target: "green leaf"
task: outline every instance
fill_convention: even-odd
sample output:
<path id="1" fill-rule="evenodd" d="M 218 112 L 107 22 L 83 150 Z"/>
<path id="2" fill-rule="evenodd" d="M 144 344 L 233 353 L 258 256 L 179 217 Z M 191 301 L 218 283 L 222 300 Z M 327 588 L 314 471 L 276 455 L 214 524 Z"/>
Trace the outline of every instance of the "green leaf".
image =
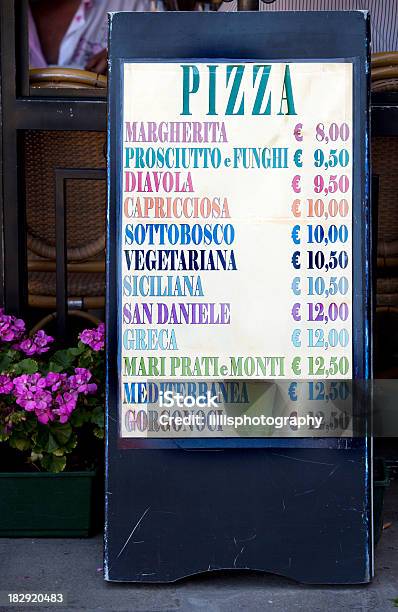
<path id="1" fill-rule="evenodd" d="M 55 352 L 53 356 L 53 360 L 58 363 L 66 366 L 69 365 L 72 360 L 72 356 L 69 353 L 67 349 L 63 349 Z"/>
<path id="2" fill-rule="evenodd" d="M 29 440 L 22 438 L 17 438 L 11 437 L 9 442 L 11 447 L 15 448 L 21 451 L 25 451 L 29 449 L 31 446 L 31 444 Z"/>
<path id="3" fill-rule="evenodd" d="M 33 447 L 34 452 L 40 453 L 44 451 L 47 447 L 49 434 L 49 430 L 47 426 L 40 426 L 37 430 L 32 433 L 32 440 L 34 444 L 34 449 Z"/>
<path id="4" fill-rule="evenodd" d="M 48 368 L 48 372 L 52 372 L 59 373 L 63 371 L 64 369 L 64 368 L 61 364 L 51 361 L 49 364 Z"/>
<path id="5" fill-rule="evenodd" d="M 45 455 L 41 461 L 41 464 L 44 469 L 49 472 L 54 472 L 58 473 L 64 470 L 66 465 L 66 456 L 59 457 L 51 454 L 51 455 Z"/>
<path id="6" fill-rule="evenodd" d="M 50 425 L 49 428 L 52 435 L 55 439 L 58 445 L 58 447 L 62 447 L 66 445 L 72 434 L 72 428 L 69 422 L 64 424 L 55 422 Z"/>
<path id="7" fill-rule="evenodd" d="M 59 444 L 51 433 L 50 431 L 48 438 L 48 441 L 47 446 L 45 450 L 49 453 L 53 453 L 58 450 L 60 445 Z"/>
<path id="8" fill-rule="evenodd" d="M 38 370 L 38 364 L 35 360 L 28 358 L 19 362 L 14 365 L 14 371 L 16 375 L 27 374 L 33 374 L 37 372 Z"/>
<path id="9" fill-rule="evenodd" d="M 97 406 L 93 411 L 91 415 L 91 422 L 98 426 L 103 428 L 104 426 L 104 410 L 102 406 Z"/>
<path id="10" fill-rule="evenodd" d="M 84 367 L 91 370 L 94 362 L 93 355 L 92 351 L 89 348 L 89 350 L 82 353 L 79 359 L 79 367 Z"/>
<path id="11" fill-rule="evenodd" d="M 77 355 L 81 353 L 80 352 L 76 354 L 77 349 L 73 348 L 60 350 L 54 353 L 52 360 L 54 363 L 60 365 L 64 369 L 70 368 L 73 364 Z"/>
<path id="12" fill-rule="evenodd" d="M 86 423 L 90 422 L 91 415 L 90 411 L 80 405 L 74 410 L 72 414 L 69 422 L 71 423 L 73 427 L 82 427 Z"/>
<path id="13" fill-rule="evenodd" d="M 69 349 L 70 354 L 76 357 L 80 355 L 85 351 L 86 347 L 83 343 L 79 342 L 78 346 L 77 347 L 73 347 Z"/>
<path id="14" fill-rule="evenodd" d="M 104 430 L 98 427 L 95 427 L 93 431 L 94 434 L 96 438 L 103 439 L 104 437 Z"/>
<path id="15" fill-rule="evenodd" d="M 28 413 L 24 411 L 19 411 L 17 408 L 10 416 L 10 421 L 15 425 L 20 424 L 28 420 L 29 418 Z M 24 429 L 29 429 L 31 425 L 27 426 L 25 425 Z"/>
<path id="16" fill-rule="evenodd" d="M 72 452 L 73 449 L 76 448 L 78 442 L 76 434 L 73 434 L 68 441 L 64 448 L 66 454 Z"/>
<path id="17" fill-rule="evenodd" d="M 7 350 L 9 351 L 5 351 L 0 354 L 0 372 L 4 372 L 8 371 L 9 368 L 18 354 L 16 351 L 12 350 Z"/>

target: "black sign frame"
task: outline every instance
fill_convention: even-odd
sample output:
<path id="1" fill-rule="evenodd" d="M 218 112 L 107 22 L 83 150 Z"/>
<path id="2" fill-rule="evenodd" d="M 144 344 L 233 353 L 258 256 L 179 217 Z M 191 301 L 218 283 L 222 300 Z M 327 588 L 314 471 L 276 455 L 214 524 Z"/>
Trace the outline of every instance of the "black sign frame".
<path id="1" fill-rule="evenodd" d="M 194 550 L 180 561 L 167 553 L 165 548 L 178 535 L 173 527 L 156 548 L 156 538 L 138 554 L 128 535 L 133 515 L 140 524 L 158 506 L 156 520 L 161 520 L 161 506 L 168 503 L 168 491 L 162 479 L 167 474 L 174 492 L 173 508 L 181 515 L 191 511 L 197 517 L 201 481 L 197 463 L 199 456 L 204 472 L 211 478 L 206 488 L 219 513 L 227 500 L 233 499 L 234 478 L 228 478 L 220 485 L 219 478 L 229 462 L 242 461 L 250 472 L 258 470 L 258 485 L 270 467 L 274 478 L 285 473 L 284 457 L 289 459 L 290 473 L 277 495 L 289 494 L 294 484 L 323 479 L 324 465 L 338 466 L 340 480 L 331 475 L 328 483 L 329 491 L 319 502 L 331 523 L 330 531 L 321 538 L 320 549 L 330 546 L 339 531 L 339 523 L 327 510 L 326 498 L 332 493 L 343 498 L 350 493 L 354 508 L 367 507 L 367 516 L 359 521 L 347 511 L 339 517 L 345 526 L 349 519 L 354 527 L 344 542 L 355 551 L 348 563 L 318 563 L 315 556 L 298 549 L 293 532 L 286 537 L 291 543 L 285 546 L 300 559 L 300 567 L 285 567 L 267 550 L 259 542 L 250 561 L 242 566 L 273 571 L 308 582 L 367 582 L 372 573 L 371 486 L 371 443 L 367 437 L 352 439 L 251 439 L 119 440 L 119 388 L 118 287 L 121 246 L 119 231 L 121 208 L 120 177 L 121 157 L 121 100 L 122 69 L 124 61 L 174 61 L 178 59 L 205 60 L 226 59 L 284 61 L 352 61 L 354 73 L 353 107 L 354 149 L 353 186 L 353 360 L 355 381 L 369 380 L 372 372 L 371 351 L 372 300 L 371 295 L 371 223 L 369 175 L 369 18 L 366 12 L 336 12 L 228 13 L 114 13 L 110 19 L 110 59 L 108 154 L 107 340 L 107 428 L 106 451 L 107 479 L 105 569 L 105 579 L 157 582 L 173 580 L 196 572 L 238 566 L 219 543 L 219 562 L 205 565 L 207 547 L 183 521 L 188 533 L 180 536 L 180 546 L 194 545 Z M 151 556 L 161 549 L 168 561 L 154 571 L 142 571 L 149 568 Z M 174 484 L 185 478 L 199 478 L 197 487 L 192 483 L 175 495 Z M 305 510 L 301 508 L 296 519 L 310 539 L 311 533 L 305 521 Z M 266 492 L 258 495 L 258 514 L 267 502 L 275 506 Z M 306 462 L 311 475 L 295 469 L 295 462 Z M 245 489 L 243 472 L 239 468 L 238 488 Z M 222 459 L 216 459 L 215 449 L 221 451 Z M 226 531 L 219 525 L 218 535 Z M 204 526 L 204 516 L 197 524 Z"/>

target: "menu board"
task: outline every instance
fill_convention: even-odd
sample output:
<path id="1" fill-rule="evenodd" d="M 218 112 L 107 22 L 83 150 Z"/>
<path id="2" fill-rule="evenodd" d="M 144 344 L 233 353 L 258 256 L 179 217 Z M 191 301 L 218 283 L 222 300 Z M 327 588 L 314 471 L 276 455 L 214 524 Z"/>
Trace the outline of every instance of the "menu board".
<path id="1" fill-rule="evenodd" d="M 112 13 L 109 27 L 106 410 L 106 458 L 104 572 L 105 580 L 162 583 L 214 570 L 259 569 L 309 584 L 357 584 L 369 581 L 372 573 L 371 444 L 368 437 L 369 378 L 372 374 L 372 281 L 369 134 L 369 15 L 363 11 L 182 12 Z"/>
<path id="2" fill-rule="evenodd" d="M 352 370 L 352 64 L 348 62 L 178 62 L 125 63 L 123 77 L 122 192 L 120 296 L 121 409 L 134 402 L 146 404 L 149 381 L 248 380 L 351 379 Z"/>

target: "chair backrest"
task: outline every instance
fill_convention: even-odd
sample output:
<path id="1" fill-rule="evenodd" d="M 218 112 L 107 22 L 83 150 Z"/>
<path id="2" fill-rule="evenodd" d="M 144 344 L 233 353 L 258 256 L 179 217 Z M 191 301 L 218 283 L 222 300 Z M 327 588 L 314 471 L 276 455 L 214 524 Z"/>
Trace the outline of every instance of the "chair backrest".
<path id="1" fill-rule="evenodd" d="M 378 253 L 381 256 L 392 256 L 393 254 L 398 255 L 398 251 L 396 248 L 398 237 L 398 174 L 397 170 L 398 150 L 398 138 L 394 137 L 374 137 L 372 140 L 372 172 L 379 177 L 378 202 L 378 239 L 377 243 Z"/>
<path id="2" fill-rule="evenodd" d="M 44 68 L 36 68 L 30 69 L 29 74 L 30 86 L 33 88 L 53 88 L 90 89 L 95 88 L 103 89 L 107 87 L 107 77 L 99 74 L 84 70 L 61 67 L 46 67 Z"/>
<path id="3" fill-rule="evenodd" d="M 40 257 L 55 259 L 56 252 L 55 233 L 55 168 L 104 168 L 106 164 L 105 153 L 106 133 L 100 132 L 66 131 L 25 131 L 24 136 L 26 206 L 27 222 L 27 239 L 28 249 Z M 69 261 L 82 261 L 100 254 L 105 247 L 106 183 L 102 180 L 69 179 L 66 183 L 67 231 L 67 248 Z"/>
<path id="4" fill-rule="evenodd" d="M 371 60 L 371 88 L 373 92 L 398 91 L 398 52 L 384 52 L 382 53 L 373 54 Z"/>

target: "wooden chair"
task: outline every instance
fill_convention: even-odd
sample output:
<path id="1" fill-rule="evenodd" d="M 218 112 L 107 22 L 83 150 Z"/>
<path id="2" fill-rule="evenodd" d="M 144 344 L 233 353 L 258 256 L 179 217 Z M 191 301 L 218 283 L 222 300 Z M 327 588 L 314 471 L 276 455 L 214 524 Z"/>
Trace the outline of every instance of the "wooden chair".
<path id="1" fill-rule="evenodd" d="M 398 92 L 398 52 L 380 52 L 372 55 L 371 62 L 371 86 L 372 92 L 379 92 L 394 91 Z"/>
<path id="2" fill-rule="evenodd" d="M 398 137 L 372 137 L 372 173 L 378 176 L 377 261 L 375 337 L 375 364 L 377 377 L 396 378 L 398 373 L 396 344 L 398 319 Z M 394 52 L 373 54 L 371 61 L 371 87 L 372 93 L 378 96 L 398 94 L 398 53 Z"/>
<path id="3" fill-rule="evenodd" d="M 102 75 L 84 70 L 73 69 L 62 67 L 48 67 L 44 68 L 30 69 L 29 73 L 30 87 L 34 89 L 50 88 L 63 89 L 61 88 L 74 89 L 105 89 L 107 86 L 107 77 Z"/>
<path id="4" fill-rule="evenodd" d="M 64 132 L 28 131 L 24 133 L 28 263 L 28 302 L 31 307 L 50 309 L 56 308 L 56 246 L 55 223 L 56 219 L 55 200 L 55 168 L 105 168 L 105 133 L 91 132 Z M 75 178 L 65 182 L 68 277 L 68 307 L 75 309 L 90 309 L 103 308 L 105 301 L 105 238 L 106 184 L 104 180 L 84 180 L 84 170 L 81 179 Z"/>
<path id="5" fill-rule="evenodd" d="M 379 177 L 378 200 L 378 220 L 377 263 L 378 275 L 377 282 L 377 306 L 383 313 L 387 309 L 398 305 L 398 137 L 373 137 L 372 142 L 372 172 Z M 373 54 L 371 62 L 371 87 L 373 93 L 392 92 L 398 92 L 398 52 L 383 53 Z"/>
<path id="6" fill-rule="evenodd" d="M 56 265 L 57 248 L 56 239 L 56 169 L 80 169 L 76 177 L 65 181 L 65 191 L 67 239 L 66 249 L 67 259 L 67 307 L 74 312 L 104 308 L 105 301 L 106 180 L 85 180 L 86 169 L 103 169 L 105 176 L 106 160 L 106 132 L 28 130 L 23 133 L 23 143 L 24 155 L 28 261 L 28 303 L 30 307 L 53 310 L 57 308 Z M 106 87 L 106 78 L 86 71 L 50 68 L 31 71 L 32 86 L 80 88 Z"/>

